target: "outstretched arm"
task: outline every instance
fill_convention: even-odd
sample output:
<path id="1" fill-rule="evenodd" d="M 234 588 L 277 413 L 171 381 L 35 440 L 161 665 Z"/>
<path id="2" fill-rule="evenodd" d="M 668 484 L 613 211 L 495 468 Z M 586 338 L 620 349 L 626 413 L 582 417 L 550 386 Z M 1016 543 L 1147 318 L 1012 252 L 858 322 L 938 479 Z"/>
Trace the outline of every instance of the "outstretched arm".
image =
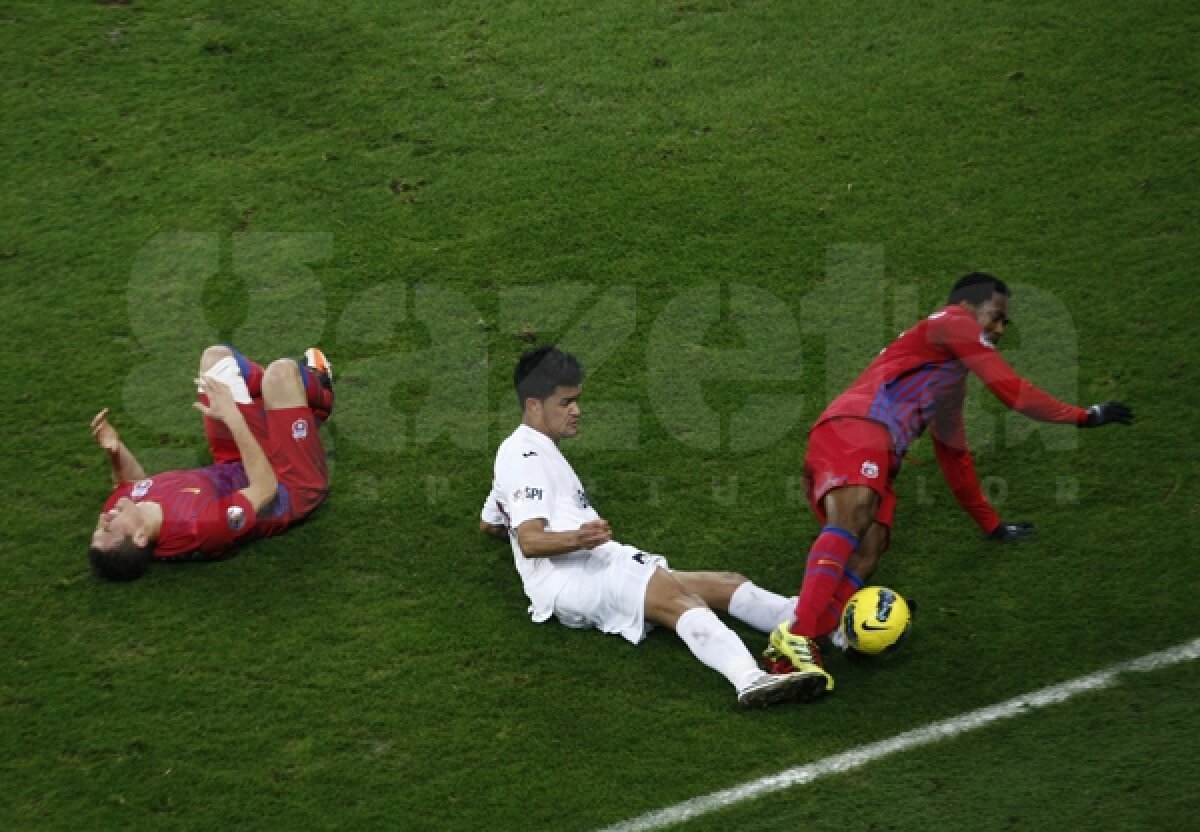
<path id="1" fill-rule="evenodd" d="M 197 401 L 194 406 L 207 416 L 222 422 L 226 425 L 236 443 L 249 482 L 248 486 L 240 491 L 258 512 L 273 500 L 277 492 L 278 484 L 276 476 L 263 449 L 250 430 L 229 389 L 226 385 L 208 375 L 195 380 L 198 386 L 208 399 L 208 405 Z"/>
<path id="2" fill-rule="evenodd" d="M 1083 409 L 1060 401 L 1018 375 L 1015 371 L 986 339 L 977 323 L 965 316 L 944 317 L 939 334 L 942 342 L 969 370 L 977 375 L 992 393 L 1008 407 L 1038 421 L 1084 425 L 1087 419 L 1087 412 Z"/>
<path id="3" fill-rule="evenodd" d="M 117 431 L 107 420 L 109 411 L 106 407 L 94 417 L 91 423 L 91 429 L 94 440 L 108 453 L 111 467 L 111 474 L 114 485 L 145 479 L 146 473 L 134 455 L 121 440 Z"/>
<path id="4" fill-rule="evenodd" d="M 1018 375 L 986 339 L 977 323 L 960 316 L 944 317 L 939 335 L 944 345 L 1008 407 L 1038 421 L 1071 424 L 1081 427 L 1096 427 L 1108 424 L 1133 424 L 1133 410 L 1121 402 L 1107 402 L 1093 405 L 1086 410 L 1060 401 Z"/>

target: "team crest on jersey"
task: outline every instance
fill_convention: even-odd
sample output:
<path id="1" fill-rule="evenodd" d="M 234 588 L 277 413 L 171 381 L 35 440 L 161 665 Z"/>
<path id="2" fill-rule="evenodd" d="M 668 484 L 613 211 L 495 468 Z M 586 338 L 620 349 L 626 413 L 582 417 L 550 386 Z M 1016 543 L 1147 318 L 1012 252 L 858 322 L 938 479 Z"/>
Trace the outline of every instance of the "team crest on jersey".
<path id="1" fill-rule="evenodd" d="M 878 464 L 872 461 L 863 461 L 861 468 L 862 475 L 870 479 L 878 478 L 880 473 Z"/>
<path id="2" fill-rule="evenodd" d="M 144 497 L 149 491 L 153 483 L 153 479 L 143 479 L 135 484 L 131 492 L 131 498 L 137 498 Z"/>
<path id="3" fill-rule="evenodd" d="M 292 433 L 293 439 L 299 441 L 305 439 L 308 434 L 308 423 L 306 419 L 297 419 L 292 426 Z"/>
<path id="4" fill-rule="evenodd" d="M 586 509 L 590 508 L 590 502 L 586 491 L 582 489 L 578 489 L 576 493 L 576 499 L 578 504 L 581 509 Z"/>
<path id="5" fill-rule="evenodd" d="M 228 508 L 226 514 L 228 527 L 232 531 L 236 532 L 244 528 L 246 521 L 246 516 L 243 508 L 235 505 Z"/>

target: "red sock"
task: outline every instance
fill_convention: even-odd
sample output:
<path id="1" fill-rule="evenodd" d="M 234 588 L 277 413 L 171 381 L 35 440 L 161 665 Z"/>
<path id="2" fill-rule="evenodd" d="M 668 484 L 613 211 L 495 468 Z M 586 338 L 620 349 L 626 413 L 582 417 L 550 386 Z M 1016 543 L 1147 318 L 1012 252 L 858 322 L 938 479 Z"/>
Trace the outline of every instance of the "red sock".
<path id="1" fill-rule="evenodd" d="M 849 600 L 863 585 L 862 580 L 852 572 L 844 569 L 844 576 L 834 592 L 832 598 L 817 622 L 817 629 L 822 635 L 831 632 L 839 626 L 842 613 Z"/>
<path id="2" fill-rule="evenodd" d="M 851 553 L 857 548 L 858 540 L 854 535 L 844 529 L 833 526 L 826 526 L 813 544 L 807 562 L 805 575 L 795 611 L 795 621 L 791 627 L 791 633 L 812 637 L 824 636 L 832 627 L 821 630 L 821 619 L 825 616 L 844 577 L 846 563 Z"/>

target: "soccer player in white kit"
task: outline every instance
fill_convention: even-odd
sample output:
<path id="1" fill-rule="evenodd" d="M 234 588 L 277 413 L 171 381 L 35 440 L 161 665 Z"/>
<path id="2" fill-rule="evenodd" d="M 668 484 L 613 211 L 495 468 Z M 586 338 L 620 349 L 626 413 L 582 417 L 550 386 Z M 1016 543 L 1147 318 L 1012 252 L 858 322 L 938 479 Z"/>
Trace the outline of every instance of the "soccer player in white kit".
<path id="1" fill-rule="evenodd" d="M 804 701 L 821 696 L 826 686 L 825 674 L 803 671 L 771 675 L 763 670 L 738 636 L 712 610 L 725 611 L 766 634 L 790 617 L 796 602 L 758 587 L 741 575 L 725 572 L 678 572 L 670 569 L 665 558 L 613 541 L 610 526 L 592 507 L 576 473 L 559 450 L 559 442 L 578 434 L 583 369 L 575 357 L 554 347 L 544 347 L 522 355 L 513 376 L 524 420 L 500 446 L 495 461 L 493 486 L 481 514 L 481 530 L 499 539 L 508 537 L 535 623 L 554 617 L 568 627 L 597 629 L 639 643 L 655 623 L 673 629 L 700 661 L 725 676 L 735 688 L 741 707 L 763 707 L 784 701 Z"/>

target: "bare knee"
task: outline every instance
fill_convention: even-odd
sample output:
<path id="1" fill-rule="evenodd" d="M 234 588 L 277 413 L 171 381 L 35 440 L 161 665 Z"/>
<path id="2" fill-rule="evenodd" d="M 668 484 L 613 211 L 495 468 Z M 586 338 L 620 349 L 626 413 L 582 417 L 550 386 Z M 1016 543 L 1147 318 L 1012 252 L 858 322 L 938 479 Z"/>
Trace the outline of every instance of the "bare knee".
<path id="1" fill-rule="evenodd" d="M 687 612 L 694 609 L 708 609 L 709 606 L 702 597 L 687 590 L 682 591 L 672 599 L 668 607 L 669 625 L 673 630 L 679 619 Z"/>
<path id="2" fill-rule="evenodd" d="M 707 607 L 705 600 L 699 595 L 692 591 L 669 572 L 660 568 L 653 575 L 647 588 L 644 612 L 648 620 L 674 629 L 679 618 L 690 609 Z"/>
<path id="3" fill-rule="evenodd" d="M 233 355 L 232 351 L 228 346 L 220 345 L 213 345 L 206 348 L 202 353 L 200 363 L 200 369 L 201 375 L 225 358 Z"/>
<path id="4" fill-rule="evenodd" d="M 279 408 L 305 405 L 306 398 L 298 364 L 293 359 L 277 359 L 267 367 L 263 377 L 262 388 L 264 402 L 268 408 Z"/>
<path id="5" fill-rule="evenodd" d="M 264 376 L 264 382 L 271 381 L 277 384 L 285 383 L 300 384 L 300 374 L 299 367 L 295 360 L 289 359 L 277 359 L 267 366 Z"/>

